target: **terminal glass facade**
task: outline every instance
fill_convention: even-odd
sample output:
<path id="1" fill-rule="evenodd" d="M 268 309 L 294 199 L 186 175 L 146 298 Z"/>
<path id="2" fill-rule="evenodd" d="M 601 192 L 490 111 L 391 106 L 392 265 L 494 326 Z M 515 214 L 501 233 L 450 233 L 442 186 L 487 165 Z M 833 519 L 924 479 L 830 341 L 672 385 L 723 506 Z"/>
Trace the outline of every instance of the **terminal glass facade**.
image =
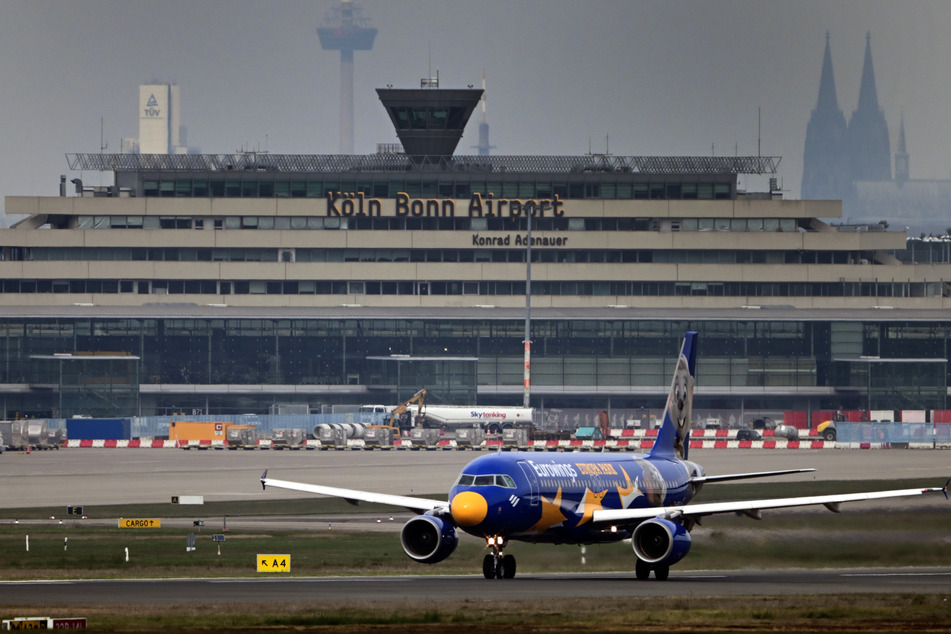
<path id="1" fill-rule="evenodd" d="M 523 321 L 515 319 L 442 319 L 94 318 L 4 318 L 0 320 L 0 383 L 62 389 L 63 400 L 43 398 L 42 390 L 4 396 L 8 416 L 17 411 L 36 416 L 68 416 L 87 413 L 105 386 L 116 411 L 144 414 L 266 412 L 274 403 L 307 402 L 312 408 L 355 399 L 393 404 L 425 386 L 450 402 L 513 404 L 521 403 Z M 703 407 L 750 408 L 765 404 L 765 387 L 771 407 L 856 409 L 887 402 L 944 410 L 947 390 L 946 363 L 951 326 L 908 322 L 832 322 L 827 321 L 542 319 L 532 320 L 532 367 L 533 405 L 553 407 L 661 407 L 678 346 L 685 330 L 701 331 L 698 384 L 711 390 L 696 397 Z M 84 369 L 79 361 L 56 361 L 55 354 L 85 355 L 93 350 L 130 360 L 97 361 Z M 861 356 L 887 356 L 903 350 L 904 364 L 859 363 Z M 366 387 L 364 396 L 346 395 L 336 385 Z M 394 355 L 432 358 L 413 363 L 396 363 Z M 216 395 L 214 386 L 233 386 L 231 394 Z M 142 383 L 142 394 L 131 388 Z"/>

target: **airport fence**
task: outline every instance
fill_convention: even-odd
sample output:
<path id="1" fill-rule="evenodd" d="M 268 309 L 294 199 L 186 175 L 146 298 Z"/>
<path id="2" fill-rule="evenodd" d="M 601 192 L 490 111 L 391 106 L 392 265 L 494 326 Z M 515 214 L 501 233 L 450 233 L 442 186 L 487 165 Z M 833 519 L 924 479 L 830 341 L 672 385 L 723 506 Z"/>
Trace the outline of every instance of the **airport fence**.
<path id="1" fill-rule="evenodd" d="M 351 423 L 378 424 L 382 422 L 379 414 L 350 412 L 345 413 L 297 415 L 261 415 L 251 414 L 228 416 L 200 415 L 160 416 L 130 417 L 131 438 L 159 438 L 168 437 L 170 423 L 174 421 L 205 422 L 226 422 L 242 425 L 250 425 L 256 428 L 258 435 L 269 435 L 277 429 L 304 429 L 309 438 L 315 426 L 319 424 L 336 424 Z M 66 429 L 66 419 L 48 419 L 48 428 L 55 429 Z"/>
<path id="2" fill-rule="evenodd" d="M 904 443 L 921 444 L 935 444 L 946 445 L 951 442 L 951 423 L 919 423 L 897 422 L 837 422 L 836 426 L 837 430 L 837 442 L 848 443 L 881 443 L 900 444 Z"/>

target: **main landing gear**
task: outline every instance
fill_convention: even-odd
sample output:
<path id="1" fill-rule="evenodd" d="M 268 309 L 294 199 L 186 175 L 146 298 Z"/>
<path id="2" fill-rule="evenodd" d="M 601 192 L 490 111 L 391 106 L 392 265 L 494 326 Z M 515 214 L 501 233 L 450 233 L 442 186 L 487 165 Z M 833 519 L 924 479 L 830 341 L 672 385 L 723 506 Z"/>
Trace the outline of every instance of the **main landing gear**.
<path id="1" fill-rule="evenodd" d="M 510 579 L 514 578 L 516 571 L 516 561 L 513 555 L 503 555 L 503 550 L 506 544 L 505 540 L 500 537 L 487 537 L 487 546 L 493 551 L 489 554 L 486 554 L 483 560 L 483 574 L 486 579 Z"/>
<path id="2" fill-rule="evenodd" d="M 657 581 L 666 581 L 669 576 L 670 566 L 665 564 L 650 564 L 638 558 L 636 561 L 635 571 L 635 575 L 638 580 L 647 580 L 649 577 L 652 570 Z"/>

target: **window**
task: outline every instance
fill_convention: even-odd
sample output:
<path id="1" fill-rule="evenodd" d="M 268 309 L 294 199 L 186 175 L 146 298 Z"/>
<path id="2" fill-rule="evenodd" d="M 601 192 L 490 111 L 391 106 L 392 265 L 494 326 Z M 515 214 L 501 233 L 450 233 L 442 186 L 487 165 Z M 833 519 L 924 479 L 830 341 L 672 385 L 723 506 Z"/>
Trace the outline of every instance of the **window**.
<path id="1" fill-rule="evenodd" d="M 517 488 L 515 483 L 513 479 L 509 475 L 504 474 L 496 476 L 496 485 L 501 487 L 508 488 Z"/>

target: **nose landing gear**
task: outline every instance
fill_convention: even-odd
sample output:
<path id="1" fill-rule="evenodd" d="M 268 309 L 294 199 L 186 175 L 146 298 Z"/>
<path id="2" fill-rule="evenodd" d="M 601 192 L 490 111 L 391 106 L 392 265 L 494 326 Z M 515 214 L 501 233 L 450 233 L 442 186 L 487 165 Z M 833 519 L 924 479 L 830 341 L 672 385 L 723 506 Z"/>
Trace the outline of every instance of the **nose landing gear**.
<path id="1" fill-rule="evenodd" d="M 493 551 L 489 554 L 486 554 L 483 560 L 483 574 L 486 579 L 510 579 L 514 578 L 516 571 L 516 561 L 513 555 L 503 555 L 503 550 L 506 544 L 504 538 L 498 537 L 487 537 L 487 546 Z"/>

